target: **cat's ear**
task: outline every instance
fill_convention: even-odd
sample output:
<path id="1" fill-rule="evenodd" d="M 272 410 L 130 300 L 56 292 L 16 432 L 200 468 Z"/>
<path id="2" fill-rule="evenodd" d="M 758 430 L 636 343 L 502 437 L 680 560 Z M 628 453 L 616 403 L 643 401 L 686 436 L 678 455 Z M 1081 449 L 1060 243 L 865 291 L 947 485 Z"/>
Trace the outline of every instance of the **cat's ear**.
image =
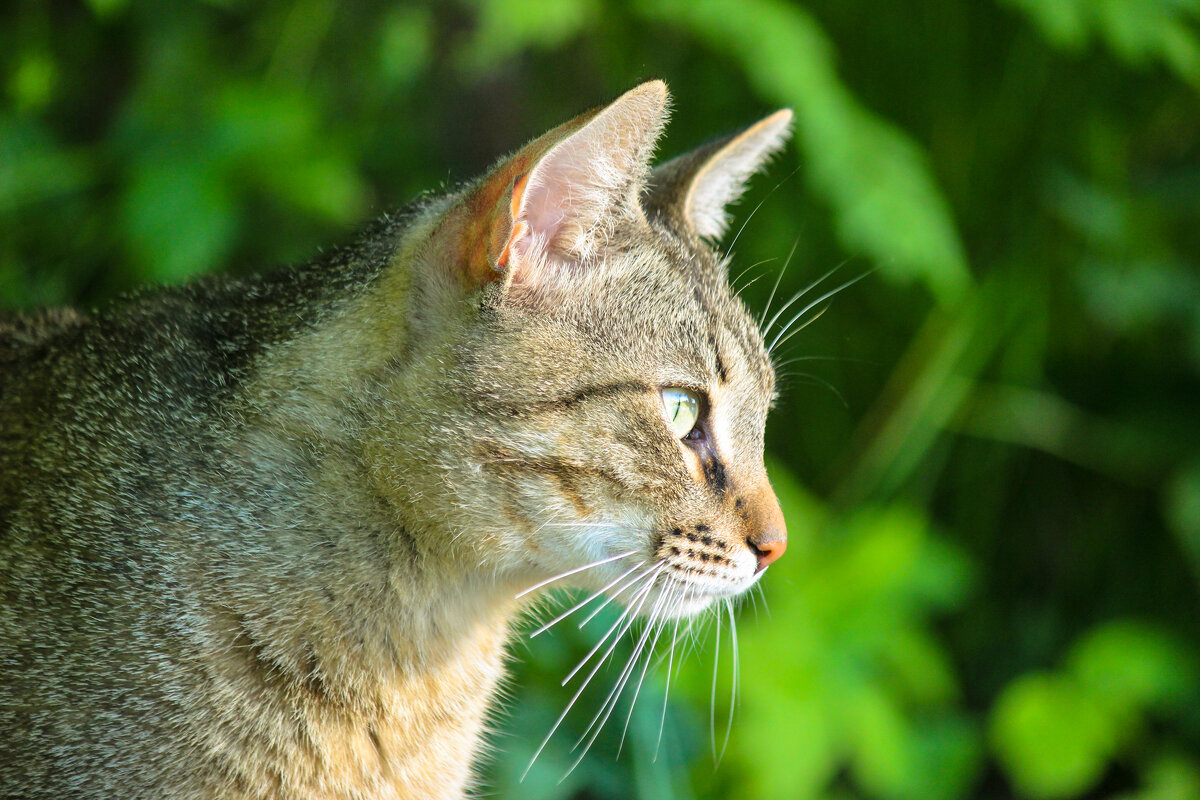
<path id="1" fill-rule="evenodd" d="M 607 233 L 620 218 L 642 214 L 638 200 L 649 173 L 649 161 L 668 114 L 668 92 L 663 81 L 649 81 L 629 91 L 607 106 L 593 110 L 547 133 L 498 165 L 467 195 L 455 211 L 464 217 L 459 231 L 467 248 L 461 263 L 465 286 L 473 289 L 501 279 L 508 284 L 536 283 L 547 269 L 587 262 L 605 242 Z"/>
<path id="2" fill-rule="evenodd" d="M 669 161 L 655 169 L 644 201 L 647 209 L 673 224 L 712 242 L 719 240 L 728 229 L 730 218 L 726 208 L 741 196 L 750 177 L 762 168 L 788 141 L 793 113 L 784 108 L 736 134 L 710 143 Z"/>

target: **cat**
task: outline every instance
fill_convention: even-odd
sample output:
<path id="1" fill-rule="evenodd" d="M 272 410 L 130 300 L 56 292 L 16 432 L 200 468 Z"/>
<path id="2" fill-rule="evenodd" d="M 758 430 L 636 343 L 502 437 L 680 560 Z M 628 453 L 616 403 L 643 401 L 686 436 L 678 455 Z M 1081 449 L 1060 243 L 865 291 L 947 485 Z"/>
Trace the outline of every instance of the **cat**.
<path id="1" fill-rule="evenodd" d="M 45 311 L 0 323 L 0 796 L 27 798 L 455 798 L 470 791 L 513 623 L 551 579 L 595 591 L 625 573 L 638 581 L 620 598 L 636 615 L 686 617 L 749 588 L 786 548 L 785 523 L 762 462 L 764 424 L 774 393 L 774 373 L 757 326 L 727 284 L 727 263 L 712 247 L 728 228 L 727 206 L 788 138 L 789 110 L 650 170 L 651 155 L 669 112 L 666 84 L 653 80 L 544 134 L 461 190 L 423 200 L 373 223 L 355 243 L 308 264 L 246 279 L 207 278 L 185 286 L 143 290 L 97 312 Z"/>

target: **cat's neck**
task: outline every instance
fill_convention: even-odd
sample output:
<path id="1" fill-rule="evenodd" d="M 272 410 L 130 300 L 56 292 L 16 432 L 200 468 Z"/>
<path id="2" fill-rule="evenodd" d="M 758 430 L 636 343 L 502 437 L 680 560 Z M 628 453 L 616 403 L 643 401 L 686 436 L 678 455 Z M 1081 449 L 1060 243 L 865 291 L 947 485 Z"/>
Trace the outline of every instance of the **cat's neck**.
<path id="1" fill-rule="evenodd" d="M 503 673 L 505 643 L 520 606 L 516 596 L 528 577 L 480 569 L 478 560 L 461 549 L 471 538 L 434 484 L 440 479 L 418 434 L 400 432 L 378 417 L 382 395 L 407 382 L 420 381 L 421 360 L 398 366 L 393 358 L 405 349 L 406 321 L 394 305 L 410 289 L 403 269 L 384 274 L 328 320 L 273 348 L 239 396 L 236 429 L 214 469 L 222 469 L 221 494 L 207 505 L 230 504 L 223 530 L 238 531 L 232 557 L 219 551 L 201 568 L 216 579 L 225 610 L 214 622 L 208 651 L 227 690 L 213 695 L 238 700 L 211 712 L 231 719 L 277 719 L 268 735 L 246 730 L 246 751 L 280 743 L 299 754 L 289 761 L 290 796 L 305 796 L 311 779 L 345 787 L 345 795 L 394 782 L 413 797 L 457 796 L 468 781 L 488 708 Z M 407 486 L 411 494 L 397 497 L 395 486 Z"/>
<path id="2" fill-rule="evenodd" d="M 457 797 L 470 782 L 469 768 L 480 745 L 488 708 L 504 672 L 504 647 L 519 607 L 510 585 L 445 562 L 430 546 L 448 533 L 400 523 L 364 498 L 353 499 L 332 479 L 313 483 L 310 496 L 279 508 L 292 521 L 264 526 L 236 569 L 227 568 L 221 591 L 228 608 L 216 621 L 209 650 L 223 685 L 222 706 L 211 710 L 237 726 L 240 719 L 276 719 L 269 732 L 245 729 L 243 745 L 248 753 L 267 745 L 294 752 L 282 777 L 289 796 L 321 796 L 317 787 L 341 787 L 329 796 L 367 796 L 369 787 L 394 786 L 405 797 Z M 342 467 L 326 465 L 336 476 Z"/>

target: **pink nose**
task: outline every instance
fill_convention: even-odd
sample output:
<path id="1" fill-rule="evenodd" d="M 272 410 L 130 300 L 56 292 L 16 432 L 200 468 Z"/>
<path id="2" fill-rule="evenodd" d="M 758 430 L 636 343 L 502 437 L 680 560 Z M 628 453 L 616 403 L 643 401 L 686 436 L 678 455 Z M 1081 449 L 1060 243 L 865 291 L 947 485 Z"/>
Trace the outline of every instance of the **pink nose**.
<path id="1" fill-rule="evenodd" d="M 748 521 L 752 527 L 753 533 L 746 538 L 747 545 L 757 557 L 757 568 L 759 573 L 783 555 L 787 545 L 786 524 L 776 496 L 767 484 L 752 501 Z"/>
<path id="2" fill-rule="evenodd" d="M 785 540 L 775 540 L 757 543 L 748 539 L 747 542 L 757 557 L 757 571 L 761 572 L 783 555 L 787 546 Z"/>

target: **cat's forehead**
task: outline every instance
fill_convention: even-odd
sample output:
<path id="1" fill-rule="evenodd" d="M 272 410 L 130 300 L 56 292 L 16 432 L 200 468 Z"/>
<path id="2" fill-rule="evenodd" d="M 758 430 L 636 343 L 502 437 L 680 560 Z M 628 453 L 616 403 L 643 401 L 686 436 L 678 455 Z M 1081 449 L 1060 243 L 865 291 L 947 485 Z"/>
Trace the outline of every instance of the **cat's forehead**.
<path id="1" fill-rule="evenodd" d="M 602 255 L 605 264 L 583 281 L 555 314 L 554 324 L 567 324 L 587 338 L 592 348 L 608 351 L 613 358 L 641 365 L 644 369 L 676 369 L 699 384 L 749 381 L 756 391 L 769 395 L 773 390 L 774 376 L 756 323 L 727 284 L 725 266 L 714 252 L 703 245 L 684 242 L 665 231 L 644 229 L 622 238 L 616 238 Z"/>

